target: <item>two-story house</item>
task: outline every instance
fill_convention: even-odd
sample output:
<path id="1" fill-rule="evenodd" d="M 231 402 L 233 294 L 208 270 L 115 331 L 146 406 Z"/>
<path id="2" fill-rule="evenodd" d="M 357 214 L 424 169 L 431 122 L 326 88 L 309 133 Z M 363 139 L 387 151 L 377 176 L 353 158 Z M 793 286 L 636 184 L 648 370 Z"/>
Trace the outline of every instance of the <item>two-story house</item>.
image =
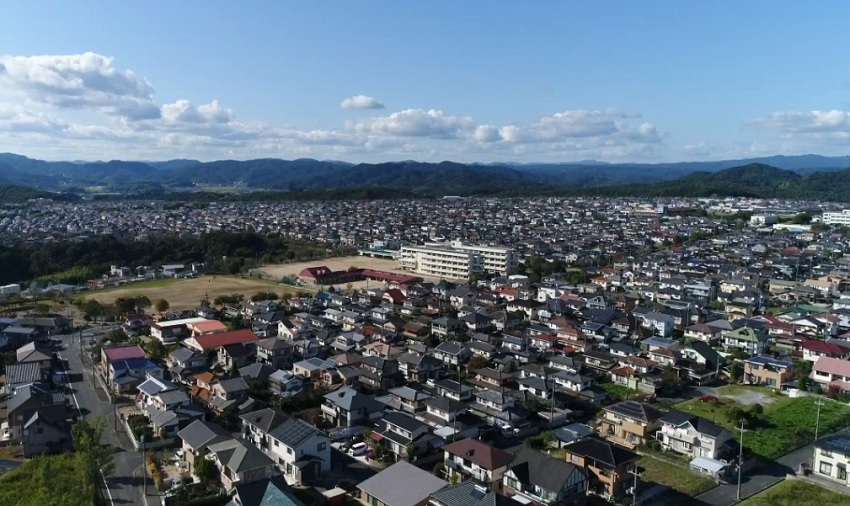
<path id="1" fill-rule="evenodd" d="M 725 444 L 733 439 L 732 434 L 727 430 L 711 421 L 701 417 L 673 410 L 662 416 L 659 420 L 661 427 L 656 433 L 656 438 L 665 449 L 674 451 L 694 458 L 703 457 L 718 460 L 728 452 L 730 448 Z"/>
<path id="2" fill-rule="evenodd" d="M 572 443 L 563 447 L 566 461 L 584 469 L 589 479 L 588 492 L 596 494 L 608 500 L 615 500 L 625 496 L 633 478 L 630 472 L 634 470 L 638 455 L 631 451 L 593 437 L 588 437 Z"/>
<path id="3" fill-rule="evenodd" d="M 436 337 L 442 340 L 465 334 L 466 330 L 466 325 L 461 321 L 455 318 L 441 317 L 431 321 L 431 333 Z"/>
<path id="4" fill-rule="evenodd" d="M 517 496 L 536 506 L 546 506 L 558 504 L 576 504 L 581 502 L 586 494 L 588 487 L 588 478 L 582 467 L 562 460 L 557 459 L 530 448 L 523 448 L 516 456 L 503 475 L 503 485 L 505 493 L 511 496 Z"/>
<path id="5" fill-rule="evenodd" d="M 460 475 L 460 481 L 468 477 L 486 484 L 495 489 L 500 487 L 504 473 L 513 460 L 514 456 L 506 451 L 496 448 L 476 439 L 468 438 L 443 446 L 444 457 L 443 461 L 446 477 L 450 479 L 455 474 Z"/>
<path id="6" fill-rule="evenodd" d="M 812 371 L 810 375 L 811 380 L 821 385 L 824 390 L 830 385 L 835 385 L 845 391 L 850 390 L 847 386 L 850 381 L 850 360 L 845 360 L 827 357 L 819 357 L 812 367 Z"/>
<path id="7" fill-rule="evenodd" d="M 793 381 L 796 377 L 793 362 L 764 356 L 755 356 L 743 361 L 744 369 L 744 374 L 743 379 L 745 383 L 766 386 L 775 390 L 780 390 L 783 384 Z"/>
<path id="8" fill-rule="evenodd" d="M 212 385 L 209 406 L 215 413 L 222 413 L 226 411 L 234 409 L 247 398 L 249 388 L 244 378 L 239 377 L 220 380 Z"/>
<path id="9" fill-rule="evenodd" d="M 431 394 L 424 390 L 405 386 L 395 388 L 388 390 L 395 406 L 402 411 L 413 414 L 425 410 L 425 400 L 432 398 Z"/>
<path id="10" fill-rule="evenodd" d="M 180 347 L 171 352 L 166 358 L 165 362 L 172 379 L 183 383 L 188 383 L 192 375 L 203 370 L 207 367 L 207 357 L 202 354 L 187 348 Z"/>
<path id="11" fill-rule="evenodd" d="M 431 427 L 410 415 L 399 412 L 389 412 L 384 414 L 380 421 L 376 425 L 375 436 L 385 448 L 400 457 L 407 456 L 410 450 L 415 456 L 427 450 L 428 437 L 431 433 Z"/>
<path id="12" fill-rule="evenodd" d="M 462 343 L 451 341 L 445 341 L 437 345 L 433 352 L 436 359 L 442 362 L 444 366 L 452 370 L 456 370 L 472 356 L 471 350 Z"/>
<path id="13" fill-rule="evenodd" d="M 338 427 L 350 427 L 358 425 L 368 425 L 383 413 L 383 405 L 370 396 L 362 393 L 350 387 L 346 386 L 325 395 L 321 410 L 324 419 Z"/>
<path id="14" fill-rule="evenodd" d="M 320 477 L 331 469 L 331 450 L 329 437 L 321 430 L 303 420 L 267 408 L 241 415 L 243 437 L 273 460 L 290 484 L 307 484 Z"/>
<path id="15" fill-rule="evenodd" d="M 600 435 L 610 441 L 628 448 L 633 448 L 646 444 L 659 426 L 658 418 L 660 414 L 652 407 L 633 400 L 625 400 L 603 408 L 604 413 L 599 423 L 599 431 Z"/>
<path id="16" fill-rule="evenodd" d="M 822 438 L 814 442 L 814 453 L 812 461 L 812 471 L 817 475 L 845 487 L 850 486 L 850 478 L 848 478 L 848 468 L 850 468 L 850 436 L 846 435 L 835 435 Z"/>
<path id="17" fill-rule="evenodd" d="M 259 340 L 257 344 L 256 361 L 260 363 L 276 369 L 280 369 L 285 367 L 293 362 L 294 354 L 294 345 L 289 341 L 275 337 L 272 337 Z"/>
<path id="18" fill-rule="evenodd" d="M 764 352 L 769 340 L 767 334 L 748 326 L 744 326 L 734 330 L 722 332 L 722 344 L 728 349 L 737 348 L 751 354 L 760 354 Z"/>
<path id="19" fill-rule="evenodd" d="M 204 458 L 208 453 L 208 446 L 228 440 L 233 439 L 232 435 L 220 426 L 214 423 L 201 420 L 195 420 L 184 428 L 177 432 L 177 436 L 182 440 L 183 460 L 187 465 L 189 472 L 193 471 L 195 464 L 200 458 Z"/>
<path id="20" fill-rule="evenodd" d="M 814 340 L 810 340 L 801 342 L 801 347 L 803 351 L 803 359 L 808 361 L 815 362 L 822 356 L 838 359 L 847 359 L 850 355 L 850 350 L 847 349 L 833 342 Z"/>
<path id="21" fill-rule="evenodd" d="M 225 490 L 229 492 L 238 484 L 250 483 L 272 477 L 275 472 L 275 463 L 261 451 L 247 442 L 231 439 L 209 445 L 207 458 L 213 461 L 218 469 L 220 481 Z"/>
<path id="22" fill-rule="evenodd" d="M 398 361 L 394 359 L 385 358 L 375 355 L 365 355 L 360 364 L 361 374 L 358 379 L 365 387 L 377 390 L 384 390 L 392 388 L 402 383 L 404 378 L 399 374 Z"/>
<path id="23" fill-rule="evenodd" d="M 441 363 L 432 356 L 418 353 L 407 353 L 398 357 L 399 372 L 403 375 L 406 381 L 424 383 L 429 379 L 433 379 L 437 377 L 441 370 Z"/>
<path id="24" fill-rule="evenodd" d="M 470 401 L 473 397 L 474 388 L 469 385 L 450 379 L 442 379 L 435 382 L 435 386 L 437 390 L 437 396 L 446 397 L 455 401 L 466 402 Z"/>

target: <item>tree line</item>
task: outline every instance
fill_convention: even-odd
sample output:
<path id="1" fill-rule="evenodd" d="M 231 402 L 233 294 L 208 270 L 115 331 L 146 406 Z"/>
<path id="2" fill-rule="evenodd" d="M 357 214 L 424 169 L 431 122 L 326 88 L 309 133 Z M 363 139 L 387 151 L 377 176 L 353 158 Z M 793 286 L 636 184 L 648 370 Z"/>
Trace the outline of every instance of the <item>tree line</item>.
<path id="1" fill-rule="evenodd" d="M 263 264 L 305 261 L 335 256 L 355 254 L 356 250 L 350 247 L 335 247 L 318 242 L 292 239 L 276 235 L 263 235 L 253 232 L 227 232 L 219 231 L 196 236 L 180 236 L 175 234 L 153 237 L 144 241 L 106 236 L 80 240 L 69 240 L 33 245 L 22 242 L 14 246 L 0 246 L 0 285 L 39 279 L 77 284 L 94 275 L 108 272 L 110 265 L 118 264 L 133 268 L 139 266 L 157 266 L 169 263 L 204 263 L 204 272 L 212 274 L 238 274 Z"/>

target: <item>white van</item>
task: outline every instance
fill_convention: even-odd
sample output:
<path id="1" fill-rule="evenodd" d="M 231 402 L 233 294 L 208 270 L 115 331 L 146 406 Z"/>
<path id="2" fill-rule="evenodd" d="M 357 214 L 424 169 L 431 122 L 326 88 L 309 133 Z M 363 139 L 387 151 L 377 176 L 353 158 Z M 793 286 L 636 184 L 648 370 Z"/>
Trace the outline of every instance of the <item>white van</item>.
<path id="1" fill-rule="evenodd" d="M 367 452 L 368 447 L 365 442 L 360 442 L 351 446 L 351 447 L 348 451 L 349 455 L 353 456 L 357 456 Z"/>

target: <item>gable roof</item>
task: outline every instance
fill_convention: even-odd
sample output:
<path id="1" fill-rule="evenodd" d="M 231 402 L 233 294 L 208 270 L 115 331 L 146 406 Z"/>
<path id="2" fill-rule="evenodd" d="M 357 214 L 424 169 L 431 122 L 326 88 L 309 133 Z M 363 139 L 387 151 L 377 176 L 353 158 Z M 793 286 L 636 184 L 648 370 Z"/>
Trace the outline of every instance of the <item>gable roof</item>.
<path id="1" fill-rule="evenodd" d="M 615 468 L 623 464 L 638 459 L 638 454 L 594 437 L 589 437 L 574 442 L 564 447 L 564 451 L 587 458 L 610 467 Z"/>
<path id="2" fill-rule="evenodd" d="M 228 506 L 303 506 L 303 503 L 296 497 L 292 493 L 283 476 L 276 475 L 270 478 L 246 483 L 237 483 L 235 486 L 235 492 L 234 499 L 225 505 Z M 239 502 L 237 503 L 235 499 L 238 496 Z"/>
<path id="3" fill-rule="evenodd" d="M 127 360 L 139 358 L 145 358 L 145 351 L 138 345 L 134 345 L 130 346 L 121 346 L 108 348 L 104 348 L 103 352 L 106 358 L 107 362 L 111 363 L 122 360 Z"/>
<path id="4" fill-rule="evenodd" d="M 291 448 L 296 448 L 311 437 L 321 432 L 318 428 L 300 419 L 293 417 L 289 417 L 268 433 L 271 437 L 278 440 L 285 445 Z"/>
<path id="5" fill-rule="evenodd" d="M 453 455 L 460 456 L 487 470 L 494 470 L 509 465 L 514 459 L 513 455 L 503 450 L 496 448 L 476 439 L 468 438 L 446 445 L 443 450 Z"/>
<path id="6" fill-rule="evenodd" d="M 650 423 L 659 417 L 659 412 L 653 408 L 633 400 L 628 400 L 619 402 L 603 408 L 604 410 L 644 422 Z"/>
<path id="7" fill-rule="evenodd" d="M 477 483 L 473 480 L 469 480 L 454 486 L 447 487 L 431 495 L 431 504 L 435 503 L 446 506 L 520 506 L 521 503 L 511 498 L 491 490 L 487 487 Z"/>
<path id="8" fill-rule="evenodd" d="M 423 470 L 404 460 L 401 460 L 359 484 L 357 488 L 388 506 L 413 506 L 426 500 L 430 495 L 446 486 L 447 482 Z"/>
<path id="9" fill-rule="evenodd" d="M 571 463 L 552 457 L 530 448 L 523 448 L 516 456 L 509 469 L 511 470 L 520 482 L 533 484 L 545 490 L 557 493 L 561 490 L 574 472 L 585 473 L 580 469 Z"/>
<path id="10" fill-rule="evenodd" d="M 815 362 L 813 366 L 813 370 L 827 373 L 840 375 L 845 377 L 850 376 L 850 361 L 841 359 L 824 356 L 820 356 Z"/>
<path id="11" fill-rule="evenodd" d="M 708 435 L 712 437 L 716 437 L 726 430 L 724 428 L 705 418 L 675 410 L 671 410 L 659 419 L 664 423 L 668 423 L 678 427 L 683 425 L 689 422 L 699 433 Z"/>
<path id="12" fill-rule="evenodd" d="M 217 424 L 210 422 L 199 420 L 195 420 L 189 425 L 177 432 L 177 434 L 188 446 L 194 450 L 199 449 L 209 444 L 213 444 L 224 441 L 228 439 L 232 439 L 232 436 L 223 428 Z"/>
<path id="13" fill-rule="evenodd" d="M 206 351 L 207 350 L 231 344 L 241 344 L 257 342 L 259 338 L 249 329 L 242 329 L 234 331 L 203 335 L 192 338 L 197 344 L 201 348 Z"/>
<path id="14" fill-rule="evenodd" d="M 208 446 L 209 452 L 216 455 L 220 462 L 232 471 L 237 473 L 261 468 L 270 466 L 274 466 L 274 462 L 265 453 L 251 445 L 247 444 L 235 439 L 220 442 Z"/>

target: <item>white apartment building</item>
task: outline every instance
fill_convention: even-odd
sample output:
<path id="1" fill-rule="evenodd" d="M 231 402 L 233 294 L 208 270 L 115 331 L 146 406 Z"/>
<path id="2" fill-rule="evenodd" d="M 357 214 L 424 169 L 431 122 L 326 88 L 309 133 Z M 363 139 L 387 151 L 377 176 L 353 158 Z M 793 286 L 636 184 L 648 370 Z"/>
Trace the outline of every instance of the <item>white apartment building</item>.
<path id="1" fill-rule="evenodd" d="M 482 273 L 486 272 L 507 275 L 512 273 L 516 269 L 518 261 L 516 252 L 512 249 L 500 247 L 466 244 L 460 241 L 455 241 L 448 243 L 427 243 L 421 246 L 402 246 L 401 251 L 401 265 L 404 270 L 431 277 L 446 279 L 468 279 L 474 273 Z"/>
<path id="2" fill-rule="evenodd" d="M 845 209 L 839 212 L 824 212 L 822 216 L 822 222 L 826 224 L 833 225 L 850 225 L 850 209 Z"/>

